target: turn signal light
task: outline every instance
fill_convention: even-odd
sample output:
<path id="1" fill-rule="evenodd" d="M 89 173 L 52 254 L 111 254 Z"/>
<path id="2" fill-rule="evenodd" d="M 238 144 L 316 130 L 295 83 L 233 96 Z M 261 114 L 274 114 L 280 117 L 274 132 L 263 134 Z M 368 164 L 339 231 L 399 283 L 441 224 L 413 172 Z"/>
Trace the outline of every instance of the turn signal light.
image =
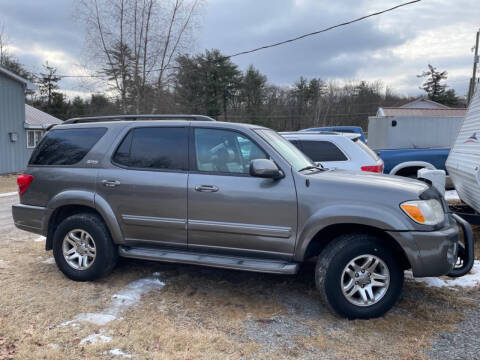
<path id="1" fill-rule="evenodd" d="M 22 174 L 17 177 L 17 183 L 19 190 L 19 195 L 22 195 L 28 188 L 32 182 L 34 178 L 32 175 Z"/>
<path id="2" fill-rule="evenodd" d="M 425 219 L 423 214 L 419 207 L 415 205 L 403 204 L 401 204 L 401 207 L 411 218 L 420 223 L 425 223 Z"/>

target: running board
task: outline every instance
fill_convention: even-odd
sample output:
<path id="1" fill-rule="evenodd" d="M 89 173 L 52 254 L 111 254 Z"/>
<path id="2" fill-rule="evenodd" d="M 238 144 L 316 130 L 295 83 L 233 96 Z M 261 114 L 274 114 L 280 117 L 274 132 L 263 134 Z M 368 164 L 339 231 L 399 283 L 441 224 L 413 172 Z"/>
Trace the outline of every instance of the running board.
<path id="1" fill-rule="evenodd" d="M 293 274 L 297 273 L 299 267 L 298 263 L 284 261 L 264 259 L 260 259 L 221 255 L 216 255 L 201 253 L 172 250 L 158 249 L 135 247 L 125 247 L 119 246 L 119 255 L 126 258 L 130 258 L 154 261 L 181 263 L 239 270 L 268 273 L 285 274 Z"/>

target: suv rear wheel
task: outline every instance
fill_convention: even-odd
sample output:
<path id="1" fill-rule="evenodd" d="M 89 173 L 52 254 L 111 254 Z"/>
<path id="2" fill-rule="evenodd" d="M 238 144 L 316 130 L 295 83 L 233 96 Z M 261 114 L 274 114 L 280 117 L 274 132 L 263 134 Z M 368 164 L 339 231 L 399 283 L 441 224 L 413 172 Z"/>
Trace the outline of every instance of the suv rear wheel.
<path id="1" fill-rule="evenodd" d="M 348 234 L 339 237 L 331 242 L 318 257 L 315 276 L 316 286 L 320 290 L 323 302 L 332 310 L 343 317 L 352 318 L 373 318 L 381 316 L 391 308 L 399 298 L 403 284 L 404 277 L 403 270 L 393 256 L 390 250 L 383 246 L 381 242 L 373 236 L 366 234 Z"/>
<path id="2" fill-rule="evenodd" d="M 87 281 L 94 280 L 103 276 L 110 272 L 114 267 L 117 261 L 118 256 L 116 247 L 113 243 L 109 232 L 106 226 L 100 217 L 94 214 L 85 213 L 71 216 L 62 221 L 55 231 L 53 242 L 53 251 L 56 263 L 60 270 L 69 278 L 76 281 Z"/>

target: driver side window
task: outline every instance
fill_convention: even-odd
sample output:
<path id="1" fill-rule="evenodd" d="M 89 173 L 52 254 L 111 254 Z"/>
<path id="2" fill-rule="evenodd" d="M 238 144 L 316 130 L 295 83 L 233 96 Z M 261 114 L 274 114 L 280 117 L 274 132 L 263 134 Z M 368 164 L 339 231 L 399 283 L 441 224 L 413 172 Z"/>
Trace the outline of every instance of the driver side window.
<path id="1" fill-rule="evenodd" d="M 196 157 L 196 167 L 198 171 L 205 172 L 235 173 L 240 174 L 249 174 L 249 169 L 251 160 L 268 158 L 264 152 L 254 143 L 248 138 L 237 132 L 233 131 L 217 129 L 210 129 L 196 128 L 194 132 L 195 151 Z"/>

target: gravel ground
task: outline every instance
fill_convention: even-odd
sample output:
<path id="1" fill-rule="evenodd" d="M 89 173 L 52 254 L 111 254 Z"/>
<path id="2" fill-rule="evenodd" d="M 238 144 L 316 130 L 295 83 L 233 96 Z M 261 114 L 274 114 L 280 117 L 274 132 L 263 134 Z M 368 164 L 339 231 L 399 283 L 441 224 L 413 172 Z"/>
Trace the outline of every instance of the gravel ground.
<path id="1" fill-rule="evenodd" d="M 457 325 L 455 331 L 442 333 L 433 342 L 432 349 L 426 353 L 432 359 L 452 360 L 467 359 L 480 359 L 480 306 L 475 309 L 468 310 L 464 321 Z M 474 295 L 478 303 L 480 304 L 480 295 L 477 291 Z"/>

